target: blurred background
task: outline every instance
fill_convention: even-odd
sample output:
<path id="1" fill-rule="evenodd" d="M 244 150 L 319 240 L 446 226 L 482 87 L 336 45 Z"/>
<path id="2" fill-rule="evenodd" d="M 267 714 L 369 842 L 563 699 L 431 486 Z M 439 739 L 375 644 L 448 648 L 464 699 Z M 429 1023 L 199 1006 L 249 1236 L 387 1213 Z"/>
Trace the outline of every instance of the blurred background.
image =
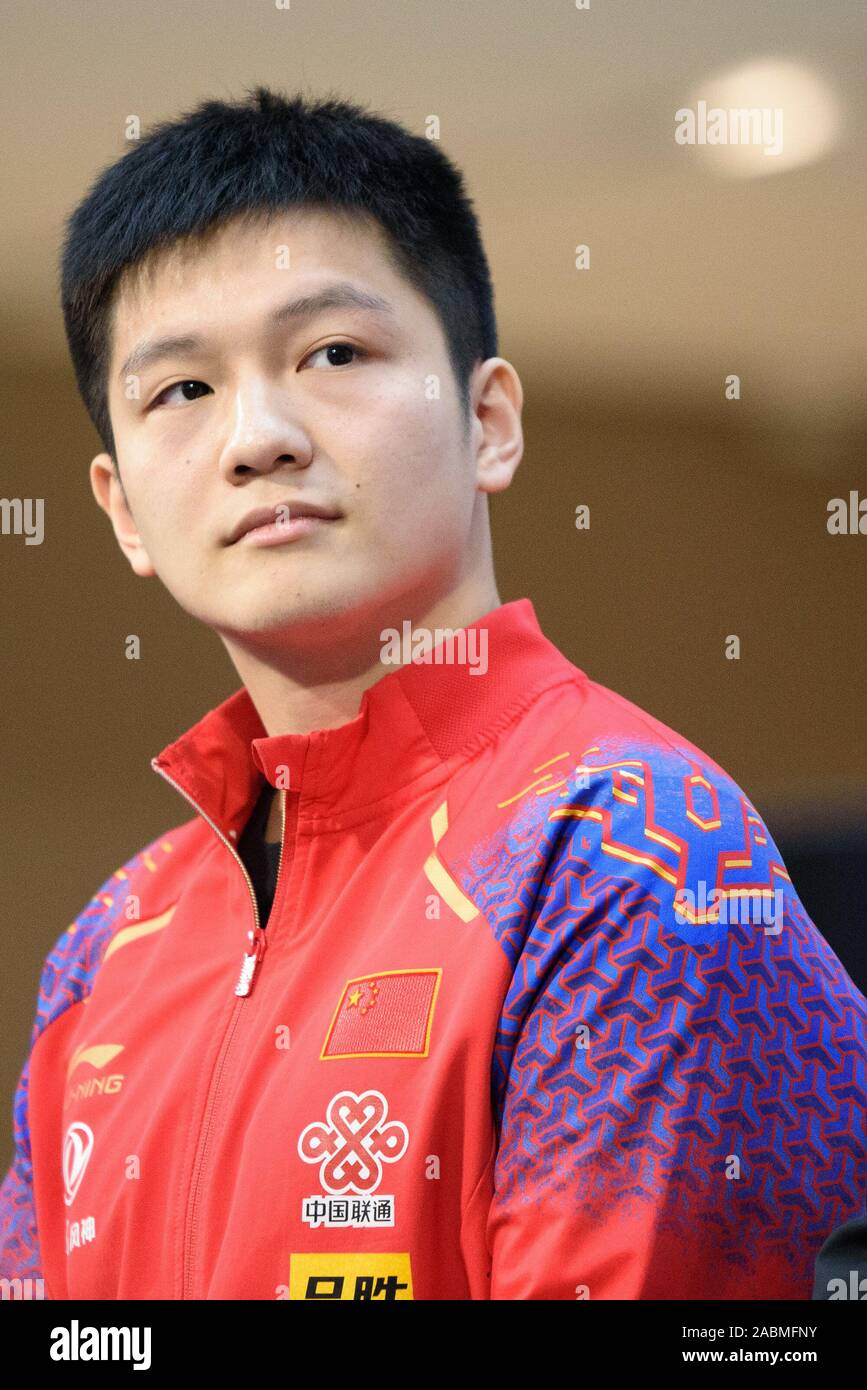
<path id="1" fill-rule="evenodd" d="M 500 597 L 531 597 L 544 632 L 585 672 L 662 719 L 724 766 L 763 813 L 807 910 L 863 991 L 867 988 L 867 719 L 865 715 L 867 535 L 828 533 L 830 499 L 867 498 L 867 312 L 863 247 L 867 214 L 867 10 L 855 0 L 729 0 L 724 8 L 682 0 L 650 5 L 570 0 L 314 0 L 165 0 L 6 4 L 1 5 L 8 71 L 0 95 L 5 200 L 0 222 L 0 387 L 5 425 L 0 495 L 45 499 L 45 543 L 0 534 L 3 721 L 0 786 L 3 856 L 0 1094 L 6 1115 L 29 1039 L 41 961 L 110 872 L 161 832 L 189 818 L 180 800 L 149 767 L 149 758 L 239 685 L 218 640 L 183 613 L 157 581 L 134 578 L 89 490 L 88 465 L 100 446 L 75 390 L 57 297 L 57 262 L 64 221 L 100 169 L 124 153 L 130 115 L 147 128 L 210 97 L 238 98 L 254 84 L 355 100 L 424 134 L 435 116 L 443 149 L 463 170 L 478 212 L 496 287 L 501 351 L 524 381 L 526 452 L 513 486 L 491 506 Z M 676 112 L 700 105 L 783 110 L 783 151 L 767 156 L 762 146 L 678 144 Z M 124 659 L 126 634 L 141 636 L 142 660 Z M 9 1120 L 0 1128 L 0 1169 L 11 1156 Z M 575 529 L 575 507 L 590 507 L 590 529 Z M 741 638 L 740 660 L 725 659 L 729 635 Z M 725 395 L 732 374 L 740 379 L 739 399 Z"/>

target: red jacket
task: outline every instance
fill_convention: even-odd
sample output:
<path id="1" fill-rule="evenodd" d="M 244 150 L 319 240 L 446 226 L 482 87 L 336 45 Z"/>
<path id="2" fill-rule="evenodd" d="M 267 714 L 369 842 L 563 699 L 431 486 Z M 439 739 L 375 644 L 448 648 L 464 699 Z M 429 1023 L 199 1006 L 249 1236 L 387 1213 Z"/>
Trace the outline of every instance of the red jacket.
<path id="1" fill-rule="evenodd" d="M 0 1193 L 0 1275 L 44 1278 L 48 1298 L 367 1299 L 810 1298 L 814 1256 L 833 1227 L 861 1213 L 866 1180 L 867 1004 L 806 914 L 766 826 L 745 793 L 701 750 L 576 668 L 541 633 L 531 601 L 521 598 L 470 626 L 488 634 L 487 665 L 414 663 L 392 670 L 364 693 L 358 716 L 338 728 L 268 737 L 243 688 L 164 750 L 152 763 L 196 812 L 114 872 L 57 943 L 44 965 L 33 1037 L 15 1100 L 15 1157 Z M 251 884 L 235 848 L 265 775 L 283 794 L 284 824 L 278 888 L 266 930 L 259 925 Z"/>

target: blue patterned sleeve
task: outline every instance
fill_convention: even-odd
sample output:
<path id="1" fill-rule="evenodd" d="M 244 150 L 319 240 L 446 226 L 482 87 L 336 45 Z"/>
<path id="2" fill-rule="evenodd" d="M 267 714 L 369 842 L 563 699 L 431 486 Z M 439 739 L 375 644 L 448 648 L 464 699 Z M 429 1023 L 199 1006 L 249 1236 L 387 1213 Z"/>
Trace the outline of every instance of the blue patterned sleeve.
<path id="1" fill-rule="evenodd" d="M 510 863 L 511 881 L 534 893 L 528 916 L 500 903 L 501 943 L 513 962 L 513 977 L 499 1020 L 492 1080 L 499 1139 L 488 1228 L 493 1298 L 810 1299 L 816 1251 L 837 1223 L 860 1212 L 867 1175 L 867 1002 L 806 913 L 766 825 L 748 798 L 721 770 L 676 750 L 601 748 L 578 790 L 546 807 L 545 872 L 536 879 Z"/>
<path id="2" fill-rule="evenodd" d="M 35 1044 L 48 1026 L 88 993 L 129 891 L 131 871 L 147 858 L 151 845 L 110 876 L 95 893 L 72 924 L 60 936 L 43 963 L 28 1051 L 21 1071 L 13 1102 L 14 1155 L 0 1190 L 0 1279 L 27 1281 L 43 1278 L 35 1203 L 28 1108 L 30 1103 L 30 1064 Z M 11 1296 L 23 1296 L 14 1284 L 10 1289 Z"/>
<path id="3" fill-rule="evenodd" d="M 42 1277 L 39 1244 L 33 1195 L 33 1176 L 27 1116 L 29 1053 L 21 1072 L 15 1094 L 13 1108 L 14 1157 L 0 1189 L 0 1279 L 38 1279 Z"/>

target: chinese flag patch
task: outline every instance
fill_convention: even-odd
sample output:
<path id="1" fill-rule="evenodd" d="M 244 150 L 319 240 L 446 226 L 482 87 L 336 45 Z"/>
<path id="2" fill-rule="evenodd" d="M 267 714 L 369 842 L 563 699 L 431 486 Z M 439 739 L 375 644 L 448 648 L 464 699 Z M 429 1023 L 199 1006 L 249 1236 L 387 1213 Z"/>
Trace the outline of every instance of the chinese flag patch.
<path id="1" fill-rule="evenodd" d="M 401 1057 L 424 1057 L 428 1055 L 434 1009 L 442 972 L 438 967 L 373 973 L 347 981 L 332 1020 L 319 1058 L 390 1056 Z"/>

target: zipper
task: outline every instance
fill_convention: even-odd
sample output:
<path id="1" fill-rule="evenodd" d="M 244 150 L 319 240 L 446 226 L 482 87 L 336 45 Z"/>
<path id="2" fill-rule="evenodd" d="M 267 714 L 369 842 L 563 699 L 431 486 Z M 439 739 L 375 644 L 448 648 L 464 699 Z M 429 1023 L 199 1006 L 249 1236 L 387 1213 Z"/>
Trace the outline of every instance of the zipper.
<path id="1" fill-rule="evenodd" d="M 151 765 L 201 816 L 230 851 L 243 873 L 248 886 L 255 924 L 247 934 L 250 949 L 245 952 L 238 981 L 234 990 L 237 998 L 223 1039 L 206 1105 L 206 1109 L 192 1175 L 187 1207 L 187 1233 L 184 1252 L 182 1299 L 191 1299 L 192 1293 L 198 1199 L 202 1175 L 209 1146 L 212 1123 L 227 1057 L 242 1009 L 242 1000 L 251 994 L 254 977 L 265 952 L 265 932 L 260 923 L 258 907 L 252 882 L 243 861 L 232 843 L 192 797 L 154 761 Z M 286 789 L 281 789 L 281 846 L 278 861 L 278 881 L 282 865 L 286 815 Z"/>
<path id="2" fill-rule="evenodd" d="M 254 926 L 247 934 L 249 948 L 244 954 L 238 979 L 234 992 L 238 997 L 247 997 L 251 993 L 256 972 L 264 956 L 266 941 L 266 934 L 260 923 L 258 906 L 253 885 L 245 865 L 233 844 L 201 807 L 171 776 L 154 761 L 152 765 L 162 778 L 176 789 L 214 831 L 233 856 L 244 876 L 248 889 L 253 912 Z M 282 830 L 277 876 L 278 880 L 282 864 L 285 829 L 286 803 L 286 789 L 281 789 Z"/>

